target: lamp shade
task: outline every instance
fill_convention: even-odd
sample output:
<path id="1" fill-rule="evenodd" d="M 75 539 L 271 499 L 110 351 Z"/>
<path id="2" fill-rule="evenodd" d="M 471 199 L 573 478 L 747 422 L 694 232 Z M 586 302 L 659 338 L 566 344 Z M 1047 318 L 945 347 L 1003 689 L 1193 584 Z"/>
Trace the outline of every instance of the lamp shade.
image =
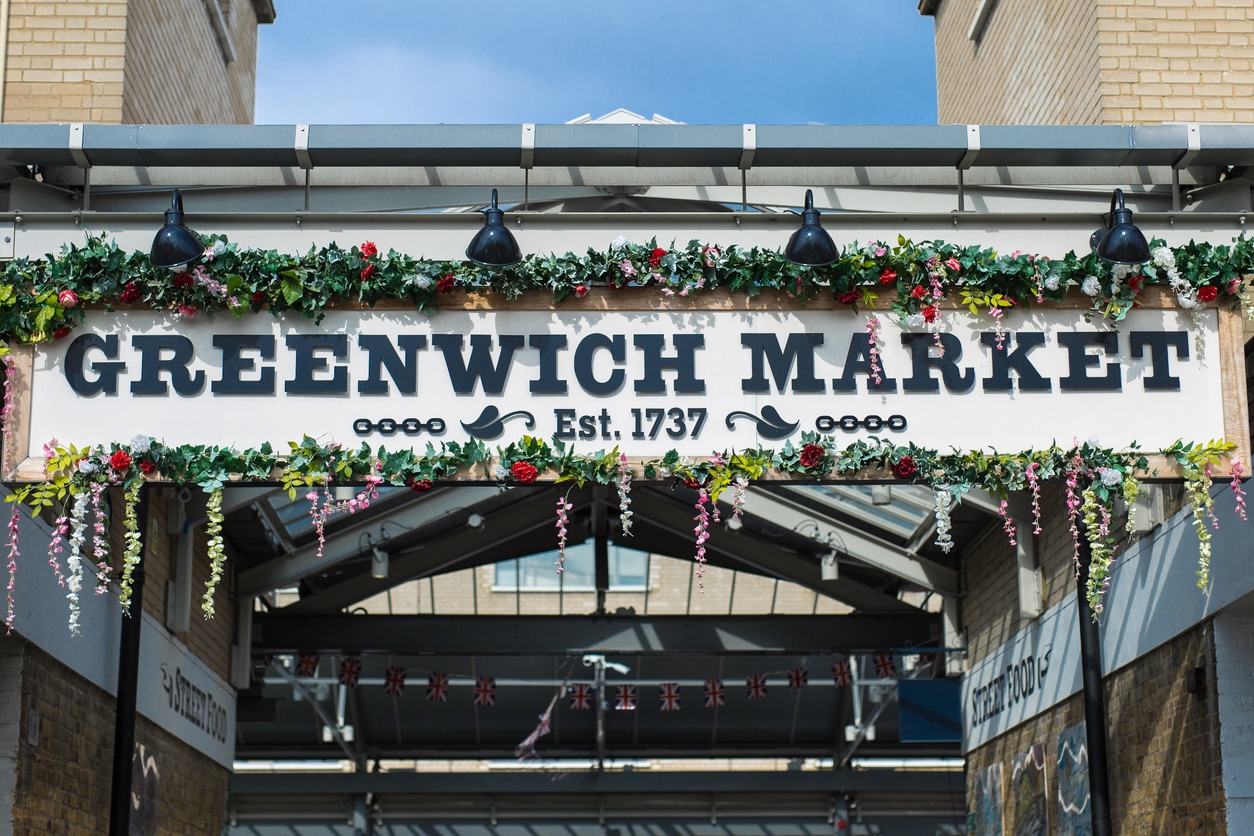
<path id="1" fill-rule="evenodd" d="M 1110 219 L 1106 227 L 1095 232 L 1090 240 L 1098 257 L 1107 262 L 1132 265 L 1145 263 L 1151 259 L 1149 243 L 1142 232 L 1132 222 L 1133 212 L 1125 206 L 1122 190 L 1117 188 L 1112 196 Z"/>
<path id="2" fill-rule="evenodd" d="M 165 212 L 165 224 L 156 236 L 151 249 L 150 260 L 154 267 L 170 268 L 188 264 L 203 254 L 204 248 L 196 234 L 184 224 L 184 211 L 180 192 L 176 189 L 173 194 L 172 207 Z"/>
<path id="3" fill-rule="evenodd" d="M 504 213 L 498 206 L 497 190 L 493 188 L 491 206 L 483 212 L 485 216 L 485 226 L 476 233 L 466 250 L 466 257 L 474 262 L 490 266 L 505 266 L 517 263 L 522 259 L 521 251 L 515 239 L 503 222 Z"/>
<path id="4" fill-rule="evenodd" d="M 784 252 L 784 256 L 789 262 L 806 266 L 825 266 L 834 263 L 838 257 L 838 250 L 831 237 L 821 226 L 820 213 L 813 207 L 813 190 L 806 190 L 805 207 L 802 213 L 802 225 L 790 238 Z"/>

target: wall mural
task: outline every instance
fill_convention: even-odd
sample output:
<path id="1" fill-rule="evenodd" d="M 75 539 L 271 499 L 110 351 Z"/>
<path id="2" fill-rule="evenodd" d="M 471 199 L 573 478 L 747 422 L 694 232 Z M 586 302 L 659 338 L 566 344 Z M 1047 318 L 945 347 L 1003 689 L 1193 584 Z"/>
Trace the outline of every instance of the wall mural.
<path id="1" fill-rule="evenodd" d="M 1047 832 L 1047 814 L 1045 756 L 1043 744 L 1033 744 L 1027 751 L 1017 755 L 1012 760 L 1011 773 L 1010 802 L 1014 836 L 1044 836 Z"/>
<path id="2" fill-rule="evenodd" d="M 1082 722 L 1065 730 L 1059 735 L 1057 755 L 1059 818 L 1059 836 L 1092 836 L 1092 825 L 1090 807 L 1088 760 L 1085 723 Z"/>
<path id="3" fill-rule="evenodd" d="M 975 773 L 972 798 L 975 818 L 974 833 L 978 836 L 1002 836 L 1004 829 L 1003 804 L 1002 800 L 1003 770 L 1001 763 L 997 763 Z"/>

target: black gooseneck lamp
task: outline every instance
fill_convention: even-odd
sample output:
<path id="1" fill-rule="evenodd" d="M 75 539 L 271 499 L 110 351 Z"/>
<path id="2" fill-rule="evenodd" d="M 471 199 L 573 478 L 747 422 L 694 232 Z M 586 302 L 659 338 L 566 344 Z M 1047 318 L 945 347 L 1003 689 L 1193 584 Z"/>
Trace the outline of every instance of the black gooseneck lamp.
<path id="1" fill-rule="evenodd" d="M 1125 206 L 1122 189 L 1116 189 L 1112 195 L 1110 216 L 1105 227 L 1095 230 L 1090 239 L 1090 243 L 1097 256 L 1103 260 L 1111 263 L 1132 265 L 1146 263 L 1151 257 L 1149 244 L 1145 236 L 1132 222 L 1133 212 Z"/>
<path id="2" fill-rule="evenodd" d="M 154 267 L 171 268 L 188 264 L 203 254 L 204 248 L 196 234 L 185 225 L 182 199 L 179 190 L 175 188 L 171 208 L 165 212 L 165 224 L 158 232 L 151 247 L 150 261 Z"/>
<path id="3" fill-rule="evenodd" d="M 472 239 L 466 250 L 466 257 L 473 262 L 489 266 L 506 266 L 518 263 L 522 260 L 522 254 L 516 240 L 503 222 L 504 212 L 498 206 L 498 197 L 497 190 L 493 189 L 491 195 L 491 206 L 483 211 L 485 223 Z"/>
<path id="4" fill-rule="evenodd" d="M 787 261 L 795 264 L 814 267 L 830 265 L 838 259 L 838 250 L 831 237 L 821 225 L 820 214 L 814 207 L 812 190 L 807 189 L 805 197 L 805 207 L 802 213 L 802 226 L 792 234 L 783 253 Z"/>

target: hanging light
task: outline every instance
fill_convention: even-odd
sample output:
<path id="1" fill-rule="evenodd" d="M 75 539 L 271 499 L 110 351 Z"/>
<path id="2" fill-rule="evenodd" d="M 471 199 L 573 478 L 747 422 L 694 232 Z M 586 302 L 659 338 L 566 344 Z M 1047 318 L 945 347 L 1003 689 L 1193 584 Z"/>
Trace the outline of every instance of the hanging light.
<path id="1" fill-rule="evenodd" d="M 805 199 L 805 207 L 802 213 L 802 226 L 790 238 L 784 252 L 784 257 L 790 262 L 805 266 L 825 266 L 834 263 L 838 257 L 838 251 L 831 237 L 821 226 L 820 213 L 814 208 L 812 190 L 807 189 Z"/>
<path id="2" fill-rule="evenodd" d="M 493 188 L 491 206 L 483 212 L 485 216 L 485 225 L 476 234 L 467 248 L 466 255 L 471 261 L 490 266 L 505 266 L 517 263 L 523 258 L 516 240 L 503 223 L 504 212 L 497 205 L 497 190 Z"/>
<path id="3" fill-rule="evenodd" d="M 1141 264 L 1150 260 L 1151 256 L 1149 245 L 1144 235 L 1132 222 L 1133 212 L 1125 206 L 1122 189 L 1116 189 L 1112 195 L 1110 216 L 1106 226 L 1095 231 L 1091 237 L 1090 243 L 1097 256 L 1104 261 L 1120 264 Z"/>
<path id="4" fill-rule="evenodd" d="M 171 208 L 165 212 L 165 224 L 155 237 L 151 250 L 150 261 L 154 267 L 170 268 L 188 264 L 203 254 L 204 248 L 197 235 L 184 224 L 184 211 L 180 192 L 175 188 Z"/>

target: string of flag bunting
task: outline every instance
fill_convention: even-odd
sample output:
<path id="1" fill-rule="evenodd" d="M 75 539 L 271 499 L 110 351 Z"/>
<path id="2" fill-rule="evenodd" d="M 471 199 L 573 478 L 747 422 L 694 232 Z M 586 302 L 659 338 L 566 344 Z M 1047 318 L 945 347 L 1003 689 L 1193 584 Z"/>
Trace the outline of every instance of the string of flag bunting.
<path id="1" fill-rule="evenodd" d="M 856 684 L 873 684 L 896 679 L 898 675 L 896 655 L 888 650 L 868 655 L 876 679 L 859 679 L 855 656 L 840 656 L 830 663 L 831 678 L 835 687 L 850 687 Z M 789 691 L 798 691 L 810 685 L 810 667 L 803 666 L 782 671 L 748 674 L 745 678 L 745 696 L 749 702 L 767 697 L 769 679 L 782 677 Z M 606 683 L 607 695 L 613 710 L 635 711 L 640 706 L 641 684 L 637 683 Z M 561 689 L 570 710 L 590 710 L 594 707 L 595 689 L 591 682 L 566 682 Z M 352 688 L 371 683 L 363 682 L 363 660 L 357 656 L 345 655 L 340 657 L 337 681 L 339 685 Z M 448 702 L 453 680 L 449 672 L 426 671 L 426 700 L 434 702 Z M 490 707 L 496 705 L 497 679 L 490 676 L 474 676 L 471 694 L 473 706 Z M 395 697 L 403 696 L 411 671 L 400 665 L 387 665 L 381 682 L 384 694 Z M 682 710 L 681 681 L 657 682 L 660 711 L 670 712 Z M 705 679 L 701 683 L 704 708 L 715 708 L 726 705 L 728 689 L 725 679 Z M 301 653 L 295 659 L 294 672 L 300 678 L 317 679 L 321 666 L 321 656 L 316 653 Z M 916 665 L 925 668 L 933 663 L 932 654 L 918 654 Z M 413 671 L 420 675 L 425 671 Z"/>

